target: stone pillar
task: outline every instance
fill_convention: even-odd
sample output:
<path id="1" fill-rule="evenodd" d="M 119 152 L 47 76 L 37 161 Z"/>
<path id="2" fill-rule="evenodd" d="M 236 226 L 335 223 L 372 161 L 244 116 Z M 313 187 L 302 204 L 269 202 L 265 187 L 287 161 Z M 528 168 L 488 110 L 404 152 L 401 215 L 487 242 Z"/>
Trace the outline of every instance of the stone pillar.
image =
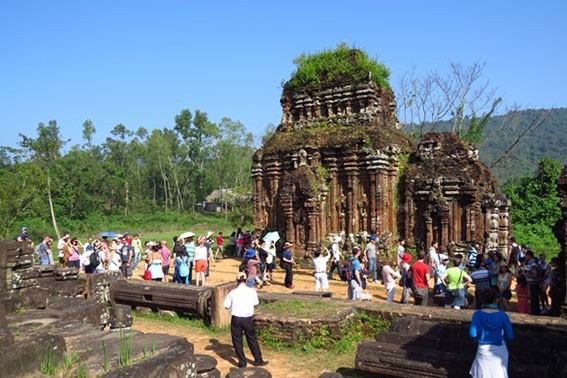
<path id="1" fill-rule="evenodd" d="M 345 230 L 347 238 L 350 233 L 354 233 L 354 229 L 353 224 L 355 220 L 355 211 L 356 207 L 355 200 L 355 183 L 356 179 L 353 171 L 347 173 L 348 175 L 348 179 L 347 206 L 347 210 L 345 222 Z"/>
<path id="2" fill-rule="evenodd" d="M 385 227 L 384 216 L 385 218 L 384 209 L 384 203 L 385 181 L 382 172 L 379 172 L 377 175 L 376 199 L 377 205 L 377 216 L 376 227 L 375 232 L 379 233 L 384 231 Z"/>
<path id="3" fill-rule="evenodd" d="M 295 231 L 293 219 L 293 206 L 290 199 L 282 203 L 282 209 L 284 214 L 285 220 L 285 241 L 288 241 L 292 243 L 296 243 L 295 235 Z"/>
<path id="4" fill-rule="evenodd" d="M 378 217 L 377 200 L 376 190 L 377 190 L 377 182 L 376 172 L 371 172 L 370 175 L 370 204 L 369 208 L 370 216 L 370 229 L 374 231 L 377 230 L 378 225 L 377 222 Z"/>
<path id="5" fill-rule="evenodd" d="M 509 207 L 510 201 L 507 201 L 507 204 L 502 204 L 499 208 L 499 217 L 498 240 L 498 249 L 507 260 L 508 257 L 508 244 L 510 237 L 509 211 Z"/>
<path id="6" fill-rule="evenodd" d="M 410 187 L 411 183 L 406 183 L 406 188 L 404 206 L 404 215 L 405 219 L 404 226 L 404 232 L 403 237 L 408 240 L 415 239 L 414 231 L 415 227 L 415 223 L 416 213 L 415 207 L 414 198 L 412 194 L 413 189 Z"/>
<path id="7" fill-rule="evenodd" d="M 449 242 L 449 207 L 450 206 L 446 205 L 441 209 L 440 213 L 441 233 L 441 238 L 440 245 L 448 246 Z"/>
<path id="8" fill-rule="evenodd" d="M 265 219 L 263 219 L 265 216 L 262 210 L 262 206 L 261 205 L 264 200 L 262 190 L 262 175 L 263 171 L 261 161 L 254 161 L 252 167 L 253 191 L 254 226 L 257 231 L 261 230 L 265 225 Z"/>
<path id="9" fill-rule="evenodd" d="M 432 218 L 430 214 L 427 214 L 425 217 L 426 238 L 424 241 L 425 244 L 421 246 L 426 250 L 431 245 L 434 238 L 433 229 L 433 223 Z"/>
<path id="10" fill-rule="evenodd" d="M 306 246 L 306 251 L 311 251 L 315 249 L 317 245 L 317 210 L 317 199 L 311 199 L 305 202 L 306 211 L 308 219 L 308 228 L 306 231 L 307 235 Z"/>
<path id="11" fill-rule="evenodd" d="M 328 189 L 322 189 L 320 204 L 319 205 L 319 215 L 318 222 L 319 224 L 317 238 L 319 240 L 323 240 L 328 232 L 327 216 L 327 197 Z"/>
<path id="12" fill-rule="evenodd" d="M 389 224 L 388 231 L 394 234 L 398 234 L 397 226 L 396 207 L 395 209 L 396 195 L 397 169 L 391 169 L 388 173 L 388 211 L 388 216 Z"/>

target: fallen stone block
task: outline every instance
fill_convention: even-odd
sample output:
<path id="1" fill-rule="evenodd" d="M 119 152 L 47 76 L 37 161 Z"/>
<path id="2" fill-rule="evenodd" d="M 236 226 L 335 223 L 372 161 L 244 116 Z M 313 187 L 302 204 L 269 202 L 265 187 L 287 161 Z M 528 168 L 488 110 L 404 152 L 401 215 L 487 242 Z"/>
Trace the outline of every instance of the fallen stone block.
<path id="1" fill-rule="evenodd" d="M 110 310 L 110 315 L 108 323 L 111 330 L 121 329 L 126 328 L 131 328 L 133 324 L 133 319 L 131 313 L 131 306 L 126 305 L 113 304 Z"/>
<path id="2" fill-rule="evenodd" d="M 333 297 L 333 293 L 329 292 L 325 292 L 307 291 L 293 291 L 292 294 L 294 295 L 298 295 L 314 297 L 325 298 L 331 298 Z"/>
<path id="3" fill-rule="evenodd" d="M 244 368 L 234 368 L 230 370 L 226 377 L 229 378 L 270 378 L 272 377 L 271 373 L 267 370 L 263 368 L 257 367 L 246 367 Z"/>
<path id="4" fill-rule="evenodd" d="M 344 377 L 341 373 L 335 372 L 326 372 L 322 374 L 317 378 L 342 378 Z"/>
<path id="5" fill-rule="evenodd" d="M 63 321 L 70 320 L 76 320 L 99 327 L 104 325 L 108 321 L 107 317 L 106 304 L 90 301 L 83 298 L 71 298 L 59 297 L 55 298 L 51 297 L 48 309 L 51 310 L 57 310 L 58 317 Z"/>
<path id="6" fill-rule="evenodd" d="M 196 365 L 193 353 L 193 345 L 181 338 L 177 338 L 175 341 L 170 343 L 166 349 L 144 359 L 138 361 L 132 365 L 114 370 L 103 375 L 104 377 L 109 378 L 134 377 L 157 378 L 165 377 L 172 378 L 183 378 L 196 376 Z"/>
<path id="7" fill-rule="evenodd" d="M 18 338 L 17 342 L 7 346 L 0 346 L 0 371 L 2 376 L 7 377 L 15 377 L 24 376 L 39 370 L 43 361 L 51 358 L 53 364 L 56 365 L 62 360 L 66 350 L 66 346 L 63 337 L 56 335 L 52 335 L 39 333 L 35 333 L 34 335 L 27 338 Z"/>
<path id="8" fill-rule="evenodd" d="M 197 373 L 197 374 L 196 378 L 220 378 L 221 376 L 221 372 L 217 369 L 216 368 L 212 370 L 207 372 Z"/>
<path id="9" fill-rule="evenodd" d="M 217 360 L 213 357 L 209 355 L 203 354 L 197 354 L 195 355 L 196 365 L 196 369 L 197 373 L 205 373 L 212 370 L 216 368 L 217 364 Z"/>
<path id="10" fill-rule="evenodd" d="M 71 280 L 75 280 L 77 279 L 79 274 L 79 270 L 75 268 L 56 268 L 54 271 L 55 280 L 60 281 Z"/>
<path id="11" fill-rule="evenodd" d="M 17 290 L 13 290 L 5 292 L 0 292 L 0 301 L 3 301 L 6 308 L 7 313 L 15 312 L 18 308 L 29 309 L 42 309 L 47 307 L 48 303 L 48 290 L 36 287 L 30 287 Z"/>
<path id="12" fill-rule="evenodd" d="M 87 299 L 103 303 L 110 304 L 110 288 L 112 284 L 117 281 L 124 280 L 124 278 L 120 272 L 109 272 L 105 273 L 87 274 L 86 277 Z"/>
<path id="13" fill-rule="evenodd" d="M 13 343 L 14 339 L 13 335 L 10 332 L 8 328 L 8 323 L 6 317 L 6 313 L 5 309 L 4 304 L 0 302 L 0 346 L 5 346 L 9 345 Z"/>

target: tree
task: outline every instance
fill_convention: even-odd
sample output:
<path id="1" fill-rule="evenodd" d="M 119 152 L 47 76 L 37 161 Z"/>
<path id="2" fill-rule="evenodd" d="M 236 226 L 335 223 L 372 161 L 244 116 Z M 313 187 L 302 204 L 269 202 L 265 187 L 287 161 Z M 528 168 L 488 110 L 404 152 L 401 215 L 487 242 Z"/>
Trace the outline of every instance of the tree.
<path id="1" fill-rule="evenodd" d="M 253 135 L 249 133 L 241 122 L 234 121 L 227 117 L 223 118 L 218 126 L 219 130 L 219 136 L 215 143 L 216 146 L 210 151 L 210 155 L 205 164 L 205 188 L 208 193 L 216 189 L 230 189 L 250 192 L 250 172 L 253 152 Z M 220 202 L 227 204 L 229 198 L 222 198 Z"/>
<path id="2" fill-rule="evenodd" d="M 483 80 L 484 63 L 476 62 L 469 66 L 451 62 L 449 66 L 449 71 L 445 76 L 435 72 L 431 72 L 422 77 L 416 75 L 415 69 L 403 75 L 400 81 L 400 104 L 398 111 L 403 123 L 409 128 L 409 132 L 420 136 L 431 131 L 437 131 L 439 123 L 444 119 L 451 118 L 452 122 L 450 131 L 462 136 L 478 139 L 478 135 L 482 133 L 490 116 L 496 111 L 502 100 L 495 95 L 495 90 L 490 88 L 488 80 Z"/>
<path id="3" fill-rule="evenodd" d="M 498 138 L 499 133 L 514 134 L 514 141 L 490 162 L 492 169 L 512 157 L 512 152 L 519 142 L 528 136 L 543 123 L 546 117 L 539 117 L 528 125 L 523 125 L 512 115 L 517 114 L 518 106 L 508 112 L 511 116 L 504 118 L 504 122 L 490 128 L 492 118 L 498 111 L 502 103 L 502 98 L 497 96 L 495 89 L 491 88 L 488 80 L 484 78 L 484 63 L 475 62 L 467 67 L 457 63 L 450 63 L 448 72 L 445 76 L 435 72 L 431 72 L 422 77 L 417 76 L 415 69 L 403 75 L 400 81 L 398 115 L 407 131 L 419 138 L 425 133 L 435 131 L 450 131 L 459 135 L 465 140 L 479 147 L 491 138 Z"/>
<path id="4" fill-rule="evenodd" d="M 204 171 L 205 163 L 210 157 L 214 150 L 219 133 L 218 125 L 209 120 L 206 113 L 196 109 L 194 118 L 189 110 L 184 109 L 175 118 L 175 125 L 174 130 L 178 132 L 183 139 L 184 144 L 187 151 L 187 157 L 189 165 L 189 173 L 185 187 L 190 186 L 196 201 L 202 201 L 208 193 L 204 183 L 205 177 Z"/>
<path id="5" fill-rule="evenodd" d="M 266 144 L 271 138 L 275 133 L 277 128 L 273 123 L 270 123 L 265 127 L 264 132 L 261 138 L 261 141 L 262 145 Z"/>
<path id="6" fill-rule="evenodd" d="M 96 127 L 95 129 L 94 125 L 91 120 L 87 120 L 83 123 L 83 127 L 82 136 L 84 140 L 85 140 L 88 147 L 92 147 L 92 140 L 93 136 L 96 132 Z"/>
<path id="7" fill-rule="evenodd" d="M 512 201 L 511 216 L 516 238 L 525 243 L 529 243 L 531 247 L 540 252 L 557 252 L 559 247 L 551 229 L 561 217 L 559 205 L 559 199 L 557 195 L 557 181 L 561 172 L 561 165 L 558 161 L 544 157 L 539 163 L 537 172 L 534 177 L 525 177 L 507 185 L 504 190 L 508 198 Z"/>
<path id="8" fill-rule="evenodd" d="M 20 146 L 31 154 L 31 159 L 39 163 L 45 176 L 50 214 L 51 214 L 52 222 L 57 237 L 60 238 L 60 233 L 57 224 L 52 195 L 52 177 L 55 177 L 58 170 L 58 162 L 61 157 L 61 149 L 69 140 L 63 140 L 58 126 L 56 120 L 51 120 L 47 126 L 41 122 L 37 128 L 38 137 L 34 139 L 20 134 L 21 139 Z"/>

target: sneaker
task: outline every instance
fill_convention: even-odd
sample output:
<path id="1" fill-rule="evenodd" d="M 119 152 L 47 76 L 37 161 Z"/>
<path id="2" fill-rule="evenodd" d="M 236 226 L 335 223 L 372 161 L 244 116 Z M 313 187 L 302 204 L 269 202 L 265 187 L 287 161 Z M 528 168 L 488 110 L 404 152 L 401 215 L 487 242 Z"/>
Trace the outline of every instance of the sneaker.
<path id="1" fill-rule="evenodd" d="M 259 362 L 254 362 L 254 366 L 258 367 L 262 367 L 268 365 L 269 362 L 264 360 Z"/>
<path id="2" fill-rule="evenodd" d="M 372 281 L 375 283 L 379 283 L 381 281 L 377 280 Z"/>

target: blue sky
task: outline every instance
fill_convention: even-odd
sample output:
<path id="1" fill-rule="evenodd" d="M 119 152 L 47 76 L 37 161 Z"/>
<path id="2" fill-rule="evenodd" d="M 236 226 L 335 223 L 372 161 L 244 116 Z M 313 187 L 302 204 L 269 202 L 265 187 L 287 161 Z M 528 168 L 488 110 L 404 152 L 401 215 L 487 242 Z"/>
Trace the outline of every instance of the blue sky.
<path id="1" fill-rule="evenodd" d="M 567 27 L 567 1 L 331 1 L 142 1 L 1 1 L 0 8 L 0 145 L 14 145 L 20 140 L 19 133 L 35 137 L 38 122 L 57 120 L 64 138 L 71 138 L 71 144 L 81 143 L 82 123 L 91 119 L 97 129 L 94 142 L 101 143 L 115 125 L 122 123 L 130 129 L 173 127 L 173 117 L 185 108 L 205 111 L 214 122 L 226 116 L 241 122 L 258 137 L 269 123 L 278 124 L 281 118 L 280 98 L 282 80 L 287 80 L 295 69 L 292 60 L 303 52 L 313 52 L 345 42 L 363 49 L 392 69 L 391 82 L 395 90 L 401 76 L 414 66 L 419 74 L 434 70 L 445 72 L 450 61 L 468 65 L 476 61 L 485 62 L 484 76 L 504 99 L 505 104 L 534 108 L 567 106 Z"/>

